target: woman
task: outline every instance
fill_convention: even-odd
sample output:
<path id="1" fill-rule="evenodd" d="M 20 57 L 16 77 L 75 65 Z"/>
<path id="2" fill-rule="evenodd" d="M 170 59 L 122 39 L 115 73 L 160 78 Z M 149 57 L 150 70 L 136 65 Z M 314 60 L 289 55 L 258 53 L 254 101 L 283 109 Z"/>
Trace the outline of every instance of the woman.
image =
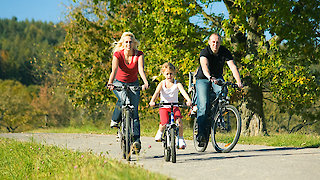
<path id="1" fill-rule="evenodd" d="M 132 86 L 139 86 L 138 73 L 143 81 L 144 85 L 142 86 L 142 90 L 146 90 L 149 86 L 144 70 L 144 56 L 143 52 L 137 49 L 139 42 L 135 38 L 134 34 L 130 32 L 124 32 L 119 40 L 113 50 L 112 71 L 110 75 L 107 87 L 111 90 L 116 86 L 121 86 L 125 84 Z M 131 91 L 127 94 L 123 91 L 114 91 L 114 92 L 118 99 L 112 118 L 110 125 L 112 127 L 117 127 L 121 119 L 121 107 L 127 96 L 129 97 L 131 103 L 134 107 L 134 141 L 133 145 L 139 152 L 141 148 L 140 135 L 140 124 L 138 114 L 138 107 L 140 96 L 140 91 Z"/>

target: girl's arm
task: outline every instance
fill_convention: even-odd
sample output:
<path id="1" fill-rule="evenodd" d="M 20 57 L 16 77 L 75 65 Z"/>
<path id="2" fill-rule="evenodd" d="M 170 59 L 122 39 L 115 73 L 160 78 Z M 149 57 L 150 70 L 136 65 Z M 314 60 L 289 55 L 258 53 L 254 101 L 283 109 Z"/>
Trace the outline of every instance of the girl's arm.
<path id="1" fill-rule="evenodd" d="M 149 85 L 145 74 L 144 67 L 144 57 L 143 53 L 140 57 L 139 55 L 138 64 L 138 71 L 144 83 L 143 87 L 143 91 L 144 90 L 149 88 Z"/>
<path id="2" fill-rule="evenodd" d="M 110 90 L 113 90 L 113 86 L 112 85 L 113 82 L 118 69 L 119 64 L 119 60 L 114 56 L 113 55 L 112 64 L 112 70 L 110 75 L 109 78 L 107 86 Z"/>
<path id="3" fill-rule="evenodd" d="M 192 104 L 192 102 L 189 96 L 184 89 L 182 84 L 180 83 L 181 82 L 177 83 L 177 88 L 178 86 L 179 90 L 183 96 L 187 101 L 187 103 L 185 103 L 189 106 L 193 105 Z"/>
<path id="4" fill-rule="evenodd" d="M 164 81 L 161 81 L 158 85 L 155 91 L 149 104 L 151 107 L 155 106 L 155 101 L 159 96 L 160 92 L 162 88 L 162 82 Z"/>

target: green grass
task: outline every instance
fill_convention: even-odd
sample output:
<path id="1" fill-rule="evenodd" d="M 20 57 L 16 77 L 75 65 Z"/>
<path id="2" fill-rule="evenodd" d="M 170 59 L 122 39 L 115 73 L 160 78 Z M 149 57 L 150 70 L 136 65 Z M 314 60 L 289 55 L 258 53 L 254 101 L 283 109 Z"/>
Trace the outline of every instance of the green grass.
<path id="1" fill-rule="evenodd" d="M 139 166 L 123 163 L 119 161 L 106 158 L 104 154 L 95 155 L 90 152 L 85 153 L 63 149 L 53 146 L 46 146 L 32 142 L 19 142 L 15 140 L 0 138 L 0 179 L 170 179 L 167 177 L 156 173 L 152 173 Z"/>

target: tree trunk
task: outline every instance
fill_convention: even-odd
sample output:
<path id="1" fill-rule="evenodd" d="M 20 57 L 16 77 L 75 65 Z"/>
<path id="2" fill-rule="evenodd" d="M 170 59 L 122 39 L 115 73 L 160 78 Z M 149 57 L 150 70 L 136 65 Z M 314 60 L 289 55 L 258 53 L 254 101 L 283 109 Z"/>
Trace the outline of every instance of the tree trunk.
<path id="1" fill-rule="evenodd" d="M 241 117 L 242 121 L 242 135 L 248 136 L 252 136 L 263 135 L 267 133 L 266 131 L 264 115 L 263 106 L 263 96 L 262 89 L 259 85 L 250 84 L 250 81 L 244 83 L 249 83 L 248 86 L 246 94 L 247 94 L 245 100 L 242 104 L 240 108 Z"/>

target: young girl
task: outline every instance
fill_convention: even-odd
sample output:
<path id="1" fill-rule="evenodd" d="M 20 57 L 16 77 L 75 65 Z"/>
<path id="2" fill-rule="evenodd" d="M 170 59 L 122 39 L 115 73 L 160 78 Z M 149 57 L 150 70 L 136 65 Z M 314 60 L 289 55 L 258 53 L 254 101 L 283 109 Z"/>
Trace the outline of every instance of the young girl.
<path id="1" fill-rule="evenodd" d="M 159 96 L 160 93 L 160 101 L 165 103 L 178 102 L 178 92 L 180 91 L 183 96 L 187 101 L 187 105 L 191 107 L 192 103 L 190 98 L 184 89 L 181 83 L 175 80 L 174 77 L 176 74 L 176 69 L 173 64 L 169 63 L 163 63 L 161 71 L 164 76 L 165 76 L 165 80 L 161 81 L 158 85 L 154 94 L 149 104 L 151 107 L 155 105 L 155 101 Z M 165 128 L 165 125 L 169 123 L 169 117 L 168 113 L 170 113 L 171 112 L 170 107 L 163 107 L 159 109 L 160 120 L 161 122 L 159 125 L 159 129 L 155 137 L 155 141 L 159 142 L 160 140 L 161 142 L 162 135 Z M 183 127 L 181 118 L 182 118 L 179 108 L 179 107 L 175 106 L 173 110 L 174 114 L 174 117 L 179 126 L 178 147 L 180 149 L 184 149 L 186 146 L 186 144 L 183 137 Z"/>

